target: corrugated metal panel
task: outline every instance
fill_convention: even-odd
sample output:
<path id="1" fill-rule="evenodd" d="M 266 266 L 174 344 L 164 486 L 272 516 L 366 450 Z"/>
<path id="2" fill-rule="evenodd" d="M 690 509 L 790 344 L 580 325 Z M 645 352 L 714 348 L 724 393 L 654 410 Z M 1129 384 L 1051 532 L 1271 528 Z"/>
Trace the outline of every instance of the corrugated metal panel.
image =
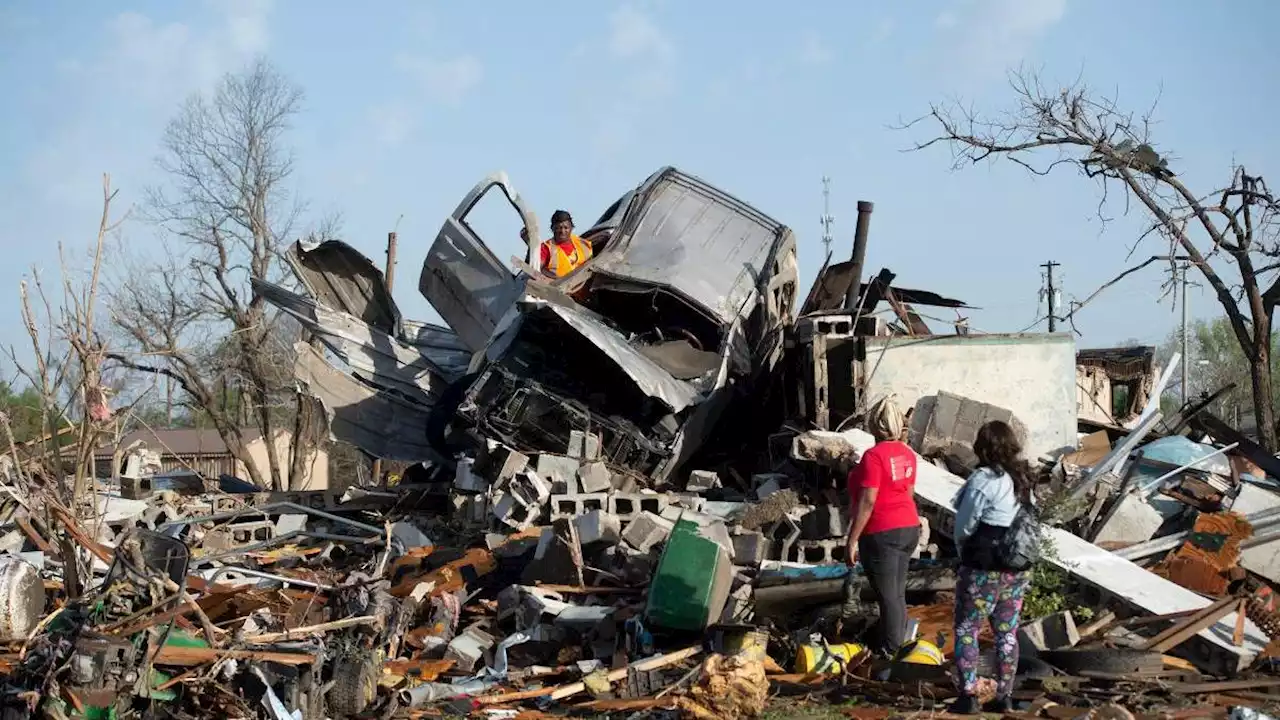
<path id="1" fill-rule="evenodd" d="M 722 322 L 730 323 L 750 297 L 761 276 L 771 274 L 771 252 L 782 225 L 748 205 L 694 177 L 672 170 L 663 175 L 649 192 L 638 220 L 630 220 L 614 246 L 600 254 L 591 266 L 593 273 L 602 273 L 624 279 L 673 288 L 704 307 Z"/>

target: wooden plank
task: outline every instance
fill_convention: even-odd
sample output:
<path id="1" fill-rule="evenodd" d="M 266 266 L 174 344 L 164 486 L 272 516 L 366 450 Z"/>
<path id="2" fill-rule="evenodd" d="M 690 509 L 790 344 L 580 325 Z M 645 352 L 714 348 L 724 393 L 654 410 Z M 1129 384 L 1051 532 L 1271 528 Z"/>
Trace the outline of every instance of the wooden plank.
<path id="1" fill-rule="evenodd" d="M 240 650 L 227 650 L 205 647 L 190 647 L 166 645 L 155 656 L 154 663 L 158 665 L 189 667 L 211 662 L 224 658 L 253 660 L 293 666 L 309 665 L 315 663 L 317 659 L 314 654 Z"/>
<path id="2" fill-rule="evenodd" d="M 1227 597 L 1219 600 L 1187 619 L 1165 630 L 1152 639 L 1145 645 L 1144 649 L 1154 652 L 1164 653 L 1215 624 L 1224 617 L 1232 612 L 1238 601 L 1233 597 Z"/>

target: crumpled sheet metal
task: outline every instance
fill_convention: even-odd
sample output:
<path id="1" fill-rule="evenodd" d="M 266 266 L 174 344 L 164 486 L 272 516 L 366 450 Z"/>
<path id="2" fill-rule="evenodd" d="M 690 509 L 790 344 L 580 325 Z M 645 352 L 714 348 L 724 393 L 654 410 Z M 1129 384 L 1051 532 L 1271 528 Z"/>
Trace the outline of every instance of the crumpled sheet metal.
<path id="1" fill-rule="evenodd" d="M 321 403 L 325 410 L 332 439 L 356 446 L 376 457 L 405 462 L 416 462 L 437 458 L 438 454 L 428 443 L 427 424 L 431 406 L 415 403 L 390 393 L 377 391 L 348 374 L 331 366 L 319 352 L 305 343 L 296 343 L 295 376 Z"/>
<path id="2" fill-rule="evenodd" d="M 358 375 L 377 385 L 389 388 L 428 404 L 449 383 L 461 375 L 470 359 L 469 353 L 460 357 L 457 351 L 445 351 L 412 345 L 380 330 L 347 313 L 333 310 L 273 284 L 255 280 L 253 284 L 254 290 L 268 301 L 296 319 Z M 439 334 L 423 333 L 427 338 L 439 342 L 443 339 Z"/>
<path id="3" fill-rule="evenodd" d="M 548 308 L 569 326 L 582 335 L 613 361 L 627 374 L 646 395 L 661 400 L 675 413 L 703 401 L 703 396 L 692 385 L 674 378 L 656 363 L 632 347 L 624 337 L 588 312 L 577 307 L 547 301 L 527 293 L 519 304 L 526 311 L 536 308 Z"/>

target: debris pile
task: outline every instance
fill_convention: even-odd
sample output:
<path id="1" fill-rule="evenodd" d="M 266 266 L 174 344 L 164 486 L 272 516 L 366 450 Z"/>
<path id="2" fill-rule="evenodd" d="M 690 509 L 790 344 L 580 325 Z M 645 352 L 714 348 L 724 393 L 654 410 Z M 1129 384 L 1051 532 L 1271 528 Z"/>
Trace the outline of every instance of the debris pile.
<path id="1" fill-rule="evenodd" d="M 1195 403 L 1168 420 L 1155 409 L 1172 367 L 1155 383 L 1128 366 L 1118 376 L 1139 384 L 1144 402 L 1125 406 L 1125 424 L 1078 437 L 1097 417 L 1078 414 L 1071 338 L 976 337 L 960 319 L 951 335 L 934 335 L 919 307 L 963 308 L 963 302 L 896 286 L 888 269 L 862 283 L 861 259 L 824 267 L 798 315 L 794 235 L 785 226 L 692 176 L 667 167 L 622 197 L 582 238 L 593 243 L 594 260 L 565 277 L 550 280 L 528 266 L 538 246 L 534 217 L 502 174 L 485 179 L 445 224 L 424 265 L 420 287 L 450 327 L 404 321 L 377 267 L 341 242 L 294 248 L 290 260 L 305 294 L 255 280 L 255 291 L 304 325 L 318 346 L 300 345 L 294 374 L 324 406 L 333 438 L 408 467 L 397 481 L 339 491 L 262 492 L 235 479 L 166 473 L 158 449 L 128 447 L 122 471 L 70 503 L 59 479 L 37 478 L 11 463 L 0 518 L 0 640 L 7 641 L 5 709 L 19 716 L 315 719 L 570 711 L 600 714 L 660 711 L 687 718 L 759 718 L 774 695 L 943 711 L 952 697 L 953 498 L 974 464 L 974 433 L 988 419 L 1007 420 L 1045 460 L 1038 496 L 1050 544 L 1043 569 L 1059 573 L 1057 608 L 1029 608 L 1020 632 L 1022 713 L 1057 718 L 1114 716 L 1164 707 L 1263 708 L 1280 699 L 1273 663 L 1280 655 L 1276 598 L 1276 461 Z M 873 658 L 861 641 L 878 612 L 861 566 L 847 564 L 847 474 L 875 440 L 860 428 L 868 405 L 893 393 L 910 409 L 907 440 L 920 455 L 916 485 L 922 531 L 908 571 L 909 641 L 894 658 Z M 516 273 L 506 269 L 465 221 L 479 197 L 494 190 L 512 201 L 531 244 Z M 1043 394 L 1006 391 L 1000 374 L 1019 372 Z M 857 241 L 865 249 L 871 203 L 862 203 Z"/>

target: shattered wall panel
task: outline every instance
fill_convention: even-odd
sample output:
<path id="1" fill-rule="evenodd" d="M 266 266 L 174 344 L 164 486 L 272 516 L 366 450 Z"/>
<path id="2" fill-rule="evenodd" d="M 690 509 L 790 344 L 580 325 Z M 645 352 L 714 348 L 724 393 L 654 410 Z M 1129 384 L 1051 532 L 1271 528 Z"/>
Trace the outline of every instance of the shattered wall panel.
<path id="1" fill-rule="evenodd" d="M 1074 339 L 1068 334 L 1039 334 L 1035 335 L 936 336 L 928 338 L 867 338 L 863 374 L 865 399 L 869 403 L 892 393 L 903 410 L 914 407 L 920 400 L 944 391 L 1008 409 L 1029 428 L 1025 451 L 1030 459 L 1065 448 L 1075 448 L 1078 422 Z"/>

